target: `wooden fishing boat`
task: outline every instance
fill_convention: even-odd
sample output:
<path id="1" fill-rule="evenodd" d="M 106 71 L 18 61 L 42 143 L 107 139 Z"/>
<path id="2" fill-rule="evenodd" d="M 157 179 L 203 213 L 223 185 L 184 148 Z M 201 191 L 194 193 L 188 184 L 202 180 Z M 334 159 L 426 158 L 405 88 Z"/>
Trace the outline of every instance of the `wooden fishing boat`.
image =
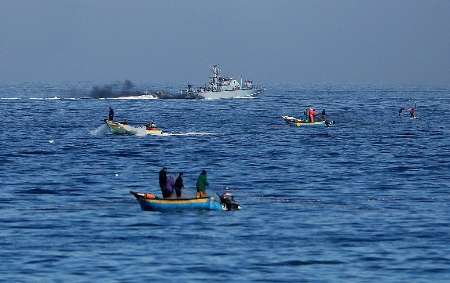
<path id="1" fill-rule="evenodd" d="M 141 207 L 143 211 L 163 211 L 184 210 L 188 209 L 201 210 L 236 210 L 240 209 L 239 204 L 235 202 L 233 198 L 229 198 L 225 195 L 229 193 L 225 193 L 221 196 L 214 196 L 199 198 L 171 199 L 164 199 L 160 198 L 153 194 L 149 193 L 144 193 L 129 191 L 136 199 Z"/>
<path id="2" fill-rule="evenodd" d="M 282 116 L 282 119 L 288 123 L 294 125 L 298 127 L 303 126 L 314 126 L 325 125 L 326 123 L 326 121 L 325 120 L 312 122 L 309 122 L 305 120 L 289 116 Z"/>
<path id="3" fill-rule="evenodd" d="M 106 119 L 105 118 L 105 122 L 108 126 L 113 134 L 133 135 L 137 135 L 139 131 L 139 128 L 133 127 L 129 125 L 125 122 L 119 122 Z M 160 129 L 156 127 L 146 127 L 145 130 L 145 134 L 148 135 L 162 135 L 163 131 Z"/>

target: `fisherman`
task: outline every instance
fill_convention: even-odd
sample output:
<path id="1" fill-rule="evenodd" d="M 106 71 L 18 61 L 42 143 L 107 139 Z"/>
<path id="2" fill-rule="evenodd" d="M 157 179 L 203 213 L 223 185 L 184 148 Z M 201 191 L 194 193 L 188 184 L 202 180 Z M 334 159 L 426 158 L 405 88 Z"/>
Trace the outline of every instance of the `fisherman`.
<path id="1" fill-rule="evenodd" d="M 175 190 L 177 198 L 178 199 L 180 198 L 182 193 L 182 189 L 184 188 L 183 179 L 182 177 L 184 173 L 180 172 L 175 182 Z"/>
<path id="2" fill-rule="evenodd" d="M 150 121 L 146 126 L 147 131 L 148 130 L 152 130 L 157 128 L 156 123 L 155 125 L 154 121 Z"/>
<path id="3" fill-rule="evenodd" d="M 159 183 L 163 197 L 164 198 L 166 198 L 167 194 L 166 193 L 167 173 L 167 168 L 165 167 L 161 169 L 159 173 Z"/>
<path id="4" fill-rule="evenodd" d="M 202 170 L 197 180 L 196 186 L 197 190 L 197 198 L 207 197 L 206 189 L 208 185 L 207 177 L 207 173 L 206 170 Z"/>
<path id="5" fill-rule="evenodd" d="M 404 110 L 403 106 L 402 108 L 399 109 L 399 113 L 398 111 L 400 118 Z"/>
<path id="6" fill-rule="evenodd" d="M 109 112 L 108 119 L 109 121 L 113 121 L 114 117 L 114 111 L 110 106 L 109 108 Z"/>
<path id="7" fill-rule="evenodd" d="M 321 119 L 322 121 L 326 121 L 326 112 L 324 108 L 321 113 Z"/>
<path id="8" fill-rule="evenodd" d="M 312 107 L 311 106 L 308 110 L 309 121 L 310 123 L 314 123 L 314 119 L 316 114 L 317 114 L 315 109 Z"/>
<path id="9" fill-rule="evenodd" d="M 309 108 L 306 108 L 304 112 L 304 116 L 306 121 L 309 122 Z"/>
<path id="10" fill-rule="evenodd" d="M 172 196 L 174 188 L 175 180 L 174 176 L 170 175 L 168 176 L 167 177 L 166 187 L 165 189 L 166 197 L 163 198 L 170 198 Z"/>

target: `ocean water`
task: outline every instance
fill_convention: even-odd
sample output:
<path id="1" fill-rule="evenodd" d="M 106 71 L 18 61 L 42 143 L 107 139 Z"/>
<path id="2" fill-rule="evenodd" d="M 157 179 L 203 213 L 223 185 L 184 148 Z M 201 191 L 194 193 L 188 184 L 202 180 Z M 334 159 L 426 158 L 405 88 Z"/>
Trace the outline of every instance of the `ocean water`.
<path id="1" fill-rule="evenodd" d="M 268 86 L 264 94 L 254 99 L 200 101 L 194 100 L 113 100 L 77 99 L 73 85 L 27 84 L 0 85 L 0 112 L 3 126 L 0 132 L 0 281 L 7 282 L 280 282 L 450 282 L 450 89 L 417 87 L 331 86 Z M 158 172 L 163 165 L 172 173 L 185 172 L 186 193 L 193 193 L 196 178 L 202 169 L 207 169 L 211 194 L 229 187 L 243 209 L 235 212 L 199 211 L 168 213 L 142 212 L 129 190 L 159 193 Z M 111 105 L 119 118 L 137 124 L 152 120 L 173 136 L 116 136 L 109 133 L 102 121 Z M 308 104 L 326 109 L 330 118 L 336 121 L 336 127 L 290 127 L 280 119 L 281 115 L 298 116 Z M 418 119 L 398 118 L 398 108 L 417 103 Z"/>

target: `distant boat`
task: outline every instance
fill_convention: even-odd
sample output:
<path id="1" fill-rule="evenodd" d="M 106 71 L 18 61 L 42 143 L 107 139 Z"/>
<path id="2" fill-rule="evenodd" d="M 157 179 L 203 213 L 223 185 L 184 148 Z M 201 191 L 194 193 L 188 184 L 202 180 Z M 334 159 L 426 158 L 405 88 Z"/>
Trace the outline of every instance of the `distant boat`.
<path id="1" fill-rule="evenodd" d="M 247 80 L 239 82 L 236 79 L 224 77 L 220 74 L 220 70 L 218 65 L 214 65 L 212 68 L 212 76 L 209 81 L 206 85 L 197 89 L 193 89 L 192 85 L 188 85 L 188 89 L 182 90 L 182 95 L 188 98 L 218 99 L 237 98 L 245 98 L 252 97 L 262 92 L 262 88 L 256 88 L 251 80 Z"/>

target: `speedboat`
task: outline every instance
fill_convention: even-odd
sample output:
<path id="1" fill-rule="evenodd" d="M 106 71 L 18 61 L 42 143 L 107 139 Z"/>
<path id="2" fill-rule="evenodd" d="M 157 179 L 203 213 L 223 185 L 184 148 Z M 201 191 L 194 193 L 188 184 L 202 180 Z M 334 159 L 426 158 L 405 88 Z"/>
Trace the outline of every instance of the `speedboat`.
<path id="1" fill-rule="evenodd" d="M 136 199 L 141 207 L 142 210 L 147 211 L 168 211 L 192 209 L 197 210 L 240 210 L 240 205 L 234 199 L 231 193 L 226 192 L 221 195 L 198 198 L 186 198 L 178 199 L 166 198 L 168 199 L 161 198 L 151 193 L 145 193 L 130 191 L 130 192 Z"/>
<path id="2" fill-rule="evenodd" d="M 113 134 L 134 135 L 135 135 L 139 134 L 140 130 L 140 129 L 144 130 L 146 135 L 162 135 L 163 131 L 161 129 L 157 128 L 155 124 L 150 122 L 147 126 L 146 124 L 145 130 L 141 128 L 137 128 L 129 125 L 126 121 L 122 122 L 112 121 L 114 120 L 105 119 L 104 121 L 108 126 Z"/>

